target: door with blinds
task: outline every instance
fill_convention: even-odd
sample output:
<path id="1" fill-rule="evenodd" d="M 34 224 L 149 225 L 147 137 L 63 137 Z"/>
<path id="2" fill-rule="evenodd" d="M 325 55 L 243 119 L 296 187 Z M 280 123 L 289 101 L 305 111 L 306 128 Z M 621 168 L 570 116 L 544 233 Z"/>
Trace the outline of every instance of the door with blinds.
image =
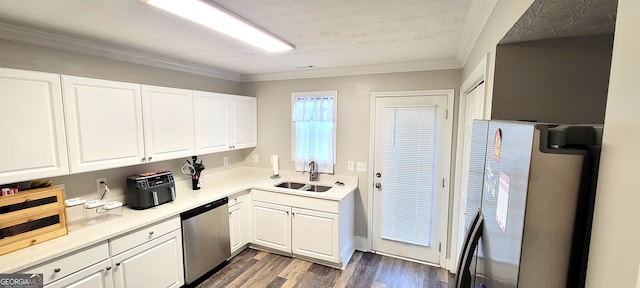
<path id="1" fill-rule="evenodd" d="M 442 199 L 444 191 L 445 172 L 445 136 L 447 112 L 447 95 L 436 95 L 432 96 L 375 97 L 375 105 L 373 183 L 373 250 L 380 253 L 436 264 L 440 264 L 441 236 L 443 214 Z"/>

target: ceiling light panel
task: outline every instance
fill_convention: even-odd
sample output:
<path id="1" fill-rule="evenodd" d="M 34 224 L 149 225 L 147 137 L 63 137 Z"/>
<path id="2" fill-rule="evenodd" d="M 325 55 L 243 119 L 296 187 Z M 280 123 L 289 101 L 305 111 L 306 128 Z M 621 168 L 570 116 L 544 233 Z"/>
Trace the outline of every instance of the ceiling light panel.
<path id="1" fill-rule="evenodd" d="M 296 48 L 292 45 L 257 26 L 256 26 L 234 14 L 209 2 L 197 0 L 141 0 L 141 1 L 202 25 L 209 28 L 257 47 L 269 52 L 278 52 L 290 50 Z"/>

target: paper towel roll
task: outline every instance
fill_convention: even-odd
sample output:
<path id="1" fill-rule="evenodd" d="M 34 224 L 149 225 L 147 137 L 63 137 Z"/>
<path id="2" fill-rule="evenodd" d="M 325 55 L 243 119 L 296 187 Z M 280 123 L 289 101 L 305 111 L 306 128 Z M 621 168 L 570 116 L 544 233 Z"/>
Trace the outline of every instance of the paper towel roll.
<path id="1" fill-rule="evenodd" d="M 273 176 L 275 176 L 279 175 L 279 159 L 278 155 L 272 155 L 271 158 L 272 168 L 273 172 Z"/>

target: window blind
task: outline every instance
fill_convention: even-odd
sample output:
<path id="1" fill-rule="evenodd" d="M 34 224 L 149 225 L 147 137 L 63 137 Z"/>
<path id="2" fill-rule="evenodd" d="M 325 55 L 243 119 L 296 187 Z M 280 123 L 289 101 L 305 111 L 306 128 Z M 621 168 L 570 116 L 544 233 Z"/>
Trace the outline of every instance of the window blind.
<path id="1" fill-rule="evenodd" d="M 424 246 L 430 246 L 432 219 L 434 184 L 434 166 L 436 115 L 436 107 L 432 106 L 403 108 L 397 107 L 384 109 L 384 137 L 382 187 L 381 238 Z"/>

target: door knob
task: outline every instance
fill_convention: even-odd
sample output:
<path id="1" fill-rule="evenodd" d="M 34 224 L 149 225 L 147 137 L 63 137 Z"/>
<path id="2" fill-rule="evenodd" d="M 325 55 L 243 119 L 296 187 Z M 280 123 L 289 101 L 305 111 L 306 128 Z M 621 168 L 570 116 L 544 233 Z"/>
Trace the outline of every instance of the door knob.
<path id="1" fill-rule="evenodd" d="M 381 183 L 376 183 L 375 186 L 375 188 L 379 188 L 377 189 L 381 188 Z"/>

